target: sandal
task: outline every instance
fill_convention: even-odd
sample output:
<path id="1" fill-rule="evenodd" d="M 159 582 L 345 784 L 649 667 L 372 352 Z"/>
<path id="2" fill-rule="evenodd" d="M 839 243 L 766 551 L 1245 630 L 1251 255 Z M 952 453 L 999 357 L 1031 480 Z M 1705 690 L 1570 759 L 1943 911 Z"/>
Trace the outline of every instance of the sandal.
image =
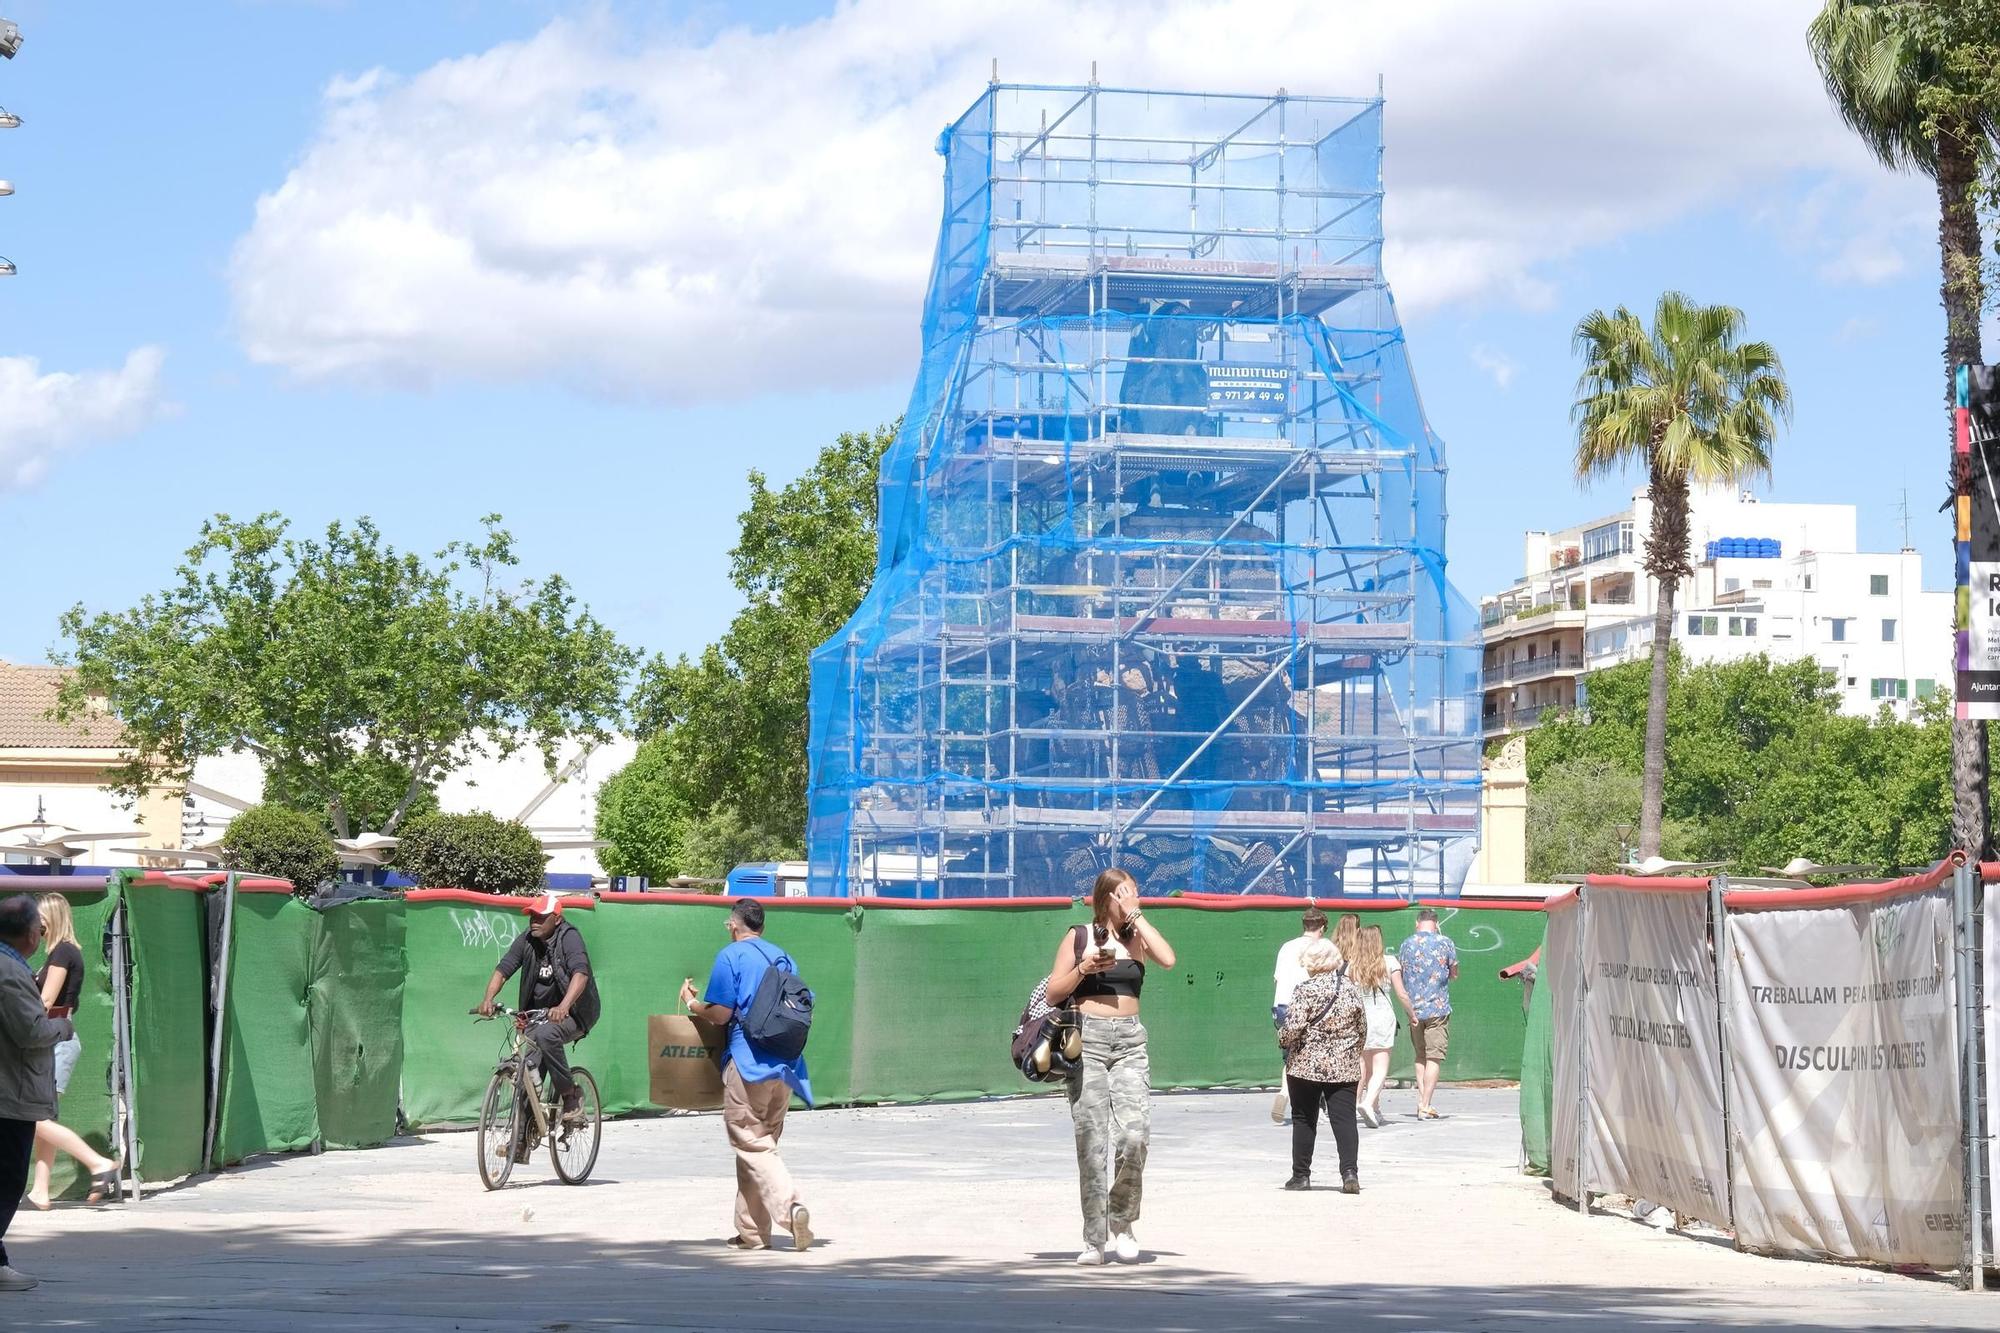
<path id="1" fill-rule="evenodd" d="M 117 1158 L 109 1168 L 91 1174 L 91 1189 L 86 1201 L 91 1204 L 98 1204 L 108 1199 L 122 1201 L 123 1193 L 121 1181 L 123 1160 Z"/>

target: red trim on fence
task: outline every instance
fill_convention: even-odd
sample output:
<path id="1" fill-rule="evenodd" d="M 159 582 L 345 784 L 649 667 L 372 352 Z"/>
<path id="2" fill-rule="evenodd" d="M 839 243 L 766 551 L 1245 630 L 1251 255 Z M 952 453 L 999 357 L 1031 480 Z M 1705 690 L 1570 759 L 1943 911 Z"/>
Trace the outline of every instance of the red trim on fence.
<path id="1" fill-rule="evenodd" d="M 1982 862 L 1979 867 L 1982 882 L 1991 882 L 2000 881 L 2000 862 Z"/>
<path id="2" fill-rule="evenodd" d="M 1636 891 L 1681 892 L 1707 892 L 1711 884 L 1710 879 L 1693 877 L 1590 875 L 1585 880 L 1586 886 Z"/>
<path id="3" fill-rule="evenodd" d="M 487 894 L 456 888 L 437 888 L 433 889 L 412 889 L 405 892 L 404 897 L 407 902 L 451 901 L 523 912 L 531 904 L 546 895 L 509 895 Z M 565 910 L 579 908 L 588 910 L 595 907 L 597 900 L 588 895 L 571 894 L 563 896 L 562 903 Z"/>
<path id="4" fill-rule="evenodd" d="M 1543 904 L 1543 910 L 1546 911 L 1573 906 L 1580 901 L 1581 886 L 1572 886 L 1550 894 Z"/>
<path id="5" fill-rule="evenodd" d="M 1144 902 L 1224 909 L 1247 907 L 1288 909 L 1302 911 L 1308 906 L 1315 906 L 1326 912 L 1359 911 L 1394 911 L 1411 907 L 1411 899 L 1350 896 L 1313 897 L 1267 894 L 1241 895 L 1191 891 L 1175 897 L 1145 898 Z"/>
<path id="6" fill-rule="evenodd" d="M 1415 906 L 1435 909 L 1452 908 L 1463 910 L 1492 910 L 1538 912 L 1545 910 L 1545 900 L 1537 899 L 1433 898 L 1413 900 Z"/>
<path id="7" fill-rule="evenodd" d="M 244 877 L 237 881 L 236 888 L 239 893 L 268 894 L 282 894 L 289 895 L 294 892 L 294 886 L 289 880 L 263 877 Z M 216 877 L 213 883 L 218 885 L 227 881 L 225 877 Z"/>
<path id="8" fill-rule="evenodd" d="M 1801 889 L 1759 889 L 1724 893 L 1723 900 L 1726 909 L 1740 911 L 1779 910 L 1790 908 L 1816 908 L 1863 904 L 1935 889 L 1948 882 L 1956 868 L 1965 861 L 1964 853 L 1956 851 L 1930 870 L 1922 874 L 1884 882 Z"/>
<path id="9" fill-rule="evenodd" d="M 158 872 L 149 872 L 127 881 L 133 886 L 166 888 L 199 893 L 206 893 L 212 885 L 204 878 Z"/>
<path id="10" fill-rule="evenodd" d="M 795 897 L 760 895 L 730 895 L 647 890 L 640 892 L 607 892 L 598 900 L 604 904 L 646 903 L 715 906 L 726 909 L 736 901 L 746 898 L 769 907 L 805 907 L 845 909 L 860 900 L 828 897 Z"/>
<path id="11" fill-rule="evenodd" d="M 1499 970 L 1499 978 L 1505 980 L 1516 979 L 1528 966 L 1539 966 L 1541 948 L 1537 947 L 1529 957 L 1513 965 Z"/>

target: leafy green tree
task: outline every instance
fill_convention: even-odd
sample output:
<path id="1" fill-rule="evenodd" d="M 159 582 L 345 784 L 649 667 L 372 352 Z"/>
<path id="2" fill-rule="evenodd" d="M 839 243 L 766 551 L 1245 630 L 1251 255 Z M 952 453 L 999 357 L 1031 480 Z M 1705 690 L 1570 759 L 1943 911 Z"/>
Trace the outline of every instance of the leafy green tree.
<path id="1" fill-rule="evenodd" d="M 361 830 L 379 829 L 390 822 L 409 790 L 410 772 L 385 757 L 362 752 L 351 765 L 343 766 L 333 778 L 340 804 L 352 826 Z M 334 803 L 321 795 L 312 773 L 290 763 L 271 766 L 264 776 L 263 801 L 312 814 L 334 832 Z M 436 791 L 426 783 L 403 809 L 404 821 L 438 810 Z"/>
<path id="2" fill-rule="evenodd" d="M 718 874 L 739 860 L 785 859 L 802 855 L 805 820 L 810 653 L 848 619 L 867 590 L 875 566 L 879 464 L 897 428 L 893 423 L 868 433 L 842 433 L 797 480 L 774 491 L 761 472 L 750 472 L 750 505 L 739 517 L 739 540 L 732 552 L 731 580 L 747 602 L 721 639 L 693 659 L 655 657 L 644 666 L 631 704 L 636 733 L 655 751 L 626 783 L 614 778 L 600 802 L 599 836 L 612 842 L 606 865 L 623 867 L 619 873 Z M 630 813 L 643 810 L 669 823 L 648 825 Z"/>
<path id="3" fill-rule="evenodd" d="M 134 757 L 115 774 L 116 790 L 137 796 L 158 783 L 185 779 L 200 756 L 242 747 L 263 758 L 286 802 L 324 809 L 337 837 L 354 831 L 350 797 L 363 794 L 389 834 L 442 778 L 481 754 L 507 755 L 532 743 L 552 766 L 558 742 L 573 735 L 608 740 L 634 656 L 576 600 L 562 577 L 514 581 L 508 573 L 518 563 L 511 536 L 489 515 L 481 541 L 452 543 L 430 560 L 389 547 L 370 520 L 330 525 L 321 539 L 291 537 L 283 517 L 267 513 L 246 523 L 220 515 L 203 525 L 172 586 L 127 611 L 89 616 L 79 604 L 61 619 L 73 667 L 57 706 L 62 716 L 81 716 L 98 693 L 123 723 Z M 375 786 L 392 769 L 408 775 L 392 803 Z"/>
<path id="4" fill-rule="evenodd" d="M 1639 855 L 1659 853 L 1666 766 L 1668 667 L 1677 589 L 1690 572 L 1690 482 L 1732 481 L 1768 471 L 1778 420 L 1789 416 L 1790 397 L 1778 356 L 1768 343 L 1742 340 L 1743 316 L 1735 307 L 1695 304 L 1679 292 L 1667 292 L 1658 300 L 1651 329 L 1631 310 L 1594 311 L 1577 324 L 1574 341 L 1583 362 L 1573 414 L 1579 431 L 1574 469 L 1581 480 L 1614 473 L 1636 463 L 1647 471 L 1651 521 L 1642 564 L 1658 585 L 1644 755 Z"/>
<path id="5" fill-rule="evenodd" d="M 231 820 L 221 843 L 222 864 L 225 869 L 290 880 L 298 897 L 309 896 L 321 884 L 336 877 L 340 865 L 328 831 L 311 813 L 265 803 L 241 812 Z"/>
<path id="6" fill-rule="evenodd" d="M 1953 396 L 1951 377 L 1957 365 L 1982 363 L 1980 320 L 1984 304 L 1979 206 L 1980 179 L 1993 170 L 1996 133 L 2000 133 L 2000 3 L 1995 0 L 1828 0 L 1808 28 L 1807 41 L 1838 114 L 1883 164 L 1893 170 L 1919 172 L 1933 179 L 1938 199 L 1942 298 L 1946 321 L 1944 348 L 1947 403 Z M 1987 726 L 1982 720 L 1951 722 L 1955 844 L 1983 857 L 1991 851 Z M 1970 478 L 1954 475 L 1955 494 Z"/>
<path id="7" fill-rule="evenodd" d="M 496 894 L 531 893 L 543 885 L 547 856 L 537 838 L 525 825 L 483 812 L 464 814 L 430 814 L 410 820 L 395 851 L 393 864 L 423 887 L 451 887 Z"/>
<path id="8" fill-rule="evenodd" d="M 1615 873 L 1631 849 L 1629 838 L 1637 826 L 1643 785 L 1638 772 L 1601 757 L 1581 756 L 1545 765 L 1529 791 L 1527 816 L 1528 876 L 1532 882 L 1552 882 L 1562 875 Z M 1664 825 L 1663 844 L 1671 856 L 1684 856 L 1690 844 L 1687 830 L 1670 819 Z"/>

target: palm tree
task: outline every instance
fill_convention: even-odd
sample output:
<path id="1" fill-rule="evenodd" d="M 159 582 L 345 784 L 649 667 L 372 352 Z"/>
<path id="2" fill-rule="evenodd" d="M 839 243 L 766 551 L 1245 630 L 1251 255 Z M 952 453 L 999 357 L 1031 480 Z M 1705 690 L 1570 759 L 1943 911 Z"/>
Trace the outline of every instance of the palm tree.
<path id="1" fill-rule="evenodd" d="M 1981 164 L 2000 129 L 2000 106 L 1992 74 L 1990 17 L 1978 13 L 1987 6 L 1914 5 L 1888 0 L 1828 0 L 1808 28 L 1807 41 L 1840 116 L 1884 164 L 1894 170 L 1916 170 L 1934 178 L 1940 207 L 1941 289 L 1946 314 L 1945 361 L 1947 403 L 1955 366 L 1982 363 L 1979 321 L 1984 296 L 1976 189 Z M 1952 726 L 1954 808 L 1952 844 L 1983 858 L 1990 850 L 1986 723 L 1954 719 Z M 1966 479 L 1954 476 L 1955 492 Z"/>
<path id="2" fill-rule="evenodd" d="M 1640 464 L 1647 470 L 1651 518 L 1642 564 L 1658 584 L 1643 772 L 1638 857 L 1654 856 L 1660 849 L 1664 782 L 1668 670 L 1679 582 L 1691 575 L 1689 517 L 1691 482 L 1735 481 L 1768 472 L 1778 419 L 1790 417 L 1790 395 L 1778 356 L 1768 343 L 1742 341 L 1743 314 L 1731 306 L 1696 304 L 1677 291 L 1660 296 L 1650 330 L 1631 310 L 1594 311 L 1577 325 L 1573 344 L 1584 362 L 1572 415 L 1577 425 L 1576 474 L 1583 481 Z"/>

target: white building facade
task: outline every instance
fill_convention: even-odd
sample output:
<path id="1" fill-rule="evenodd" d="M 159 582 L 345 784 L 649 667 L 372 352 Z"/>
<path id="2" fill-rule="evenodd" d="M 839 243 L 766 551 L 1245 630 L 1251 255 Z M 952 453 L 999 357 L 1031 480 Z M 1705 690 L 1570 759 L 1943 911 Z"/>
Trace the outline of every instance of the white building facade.
<path id="1" fill-rule="evenodd" d="M 1858 551 L 1856 507 L 1849 505 L 1770 503 L 1728 487 L 1701 487 L 1691 497 L 1690 533 L 1693 574 L 1677 591 L 1673 631 L 1689 661 L 1700 663 L 1763 653 L 1781 661 L 1812 657 L 1833 673 L 1843 712 L 1869 716 L 1885 704 L 1904 716 L 1915 703 L 1951 686 L 1953 593 L 1924 590 L 1921 555 L 1913 550 L 1875 554 Z M 1551 713 L 1579 708 L 1586 698 L 1582 680 L 1589 672 L 1650 655 L 1658 586 L 1640 564 L 1652 509 L 1642 489 L 1629 508 L 1573 527 L 1524 535 L 1525 575 L 1508 588 L 1481 599 L 1483 642 L 1483 731 L 1489 738 L 1523 730 Z"/>

